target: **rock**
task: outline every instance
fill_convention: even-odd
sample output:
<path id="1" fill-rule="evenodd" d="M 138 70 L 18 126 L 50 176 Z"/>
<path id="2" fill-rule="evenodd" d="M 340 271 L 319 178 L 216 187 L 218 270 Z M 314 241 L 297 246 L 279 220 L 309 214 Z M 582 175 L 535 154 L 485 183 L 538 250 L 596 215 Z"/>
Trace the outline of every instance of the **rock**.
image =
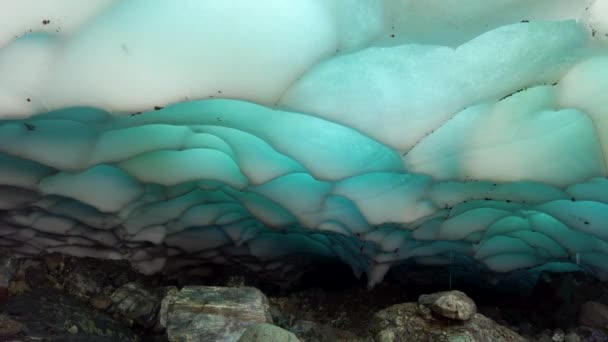
<path id="1" fill-rule="evenodd" d="M 170 291 L 164 299 L 161 305 L 160 321 L 163 326 L 167 328 L 167 333 L 170 341 L 237 341 L 249 325 L 261 323 L 272 323 L 267 297 L 256 288 L 246 287 L 231 288 L 204 286 L 187 286 L 178 291 Z"/>
<path id="2" fill-rule="evenodd" d="M 569 332 L 565 335 L 564 342 L 581 342 L 581 340 L 577 333 L 573 331 Z"/>
<path id="3" fill-rule="evenodd" d="M 307 341 L 311 341 L 312 340 L 316 341 L 322 339 L 322 334 L 318 326 L 315 322 L 304 320 L 297 320 L 294 324 L 289 330 L 298 336 Z"/>
<path id="4" fill-rule="evenodd" d="M 323 333 L 317 323 L 309 321 L 303 320 L 298 320 L 294 324 L 289 330 L 305 341 L 323 341 Z"/>
<path id="5" fill-rule="evenodd" d="M 240 287 L 245 286 L 246 282 L 246 280 L 244 276 L 240 275 L 232 275 L 227 277 L 222 285 L 222 287 Z"/>
<path id="6" fill-rule="evenodd" d="M 277 326 L 284 328 L 288 328 L 291 325 L 292 319 L 286 315 L 277 307 L 273 305 L 270 305 L 269 313 L 271 314 L 272 320 Z"/>
<path id="7" fill-rule="evenodd" d="M 9 318 L 3 315 L 0 318 L 0 338 L 5 338 L 14 336 L 20 333 L 23 329 L 22 324 L 15 320 Z"/>
<path id="8" fill-rule="evenodd" d="M 94 296 L 90 301 L 90 303 L 95 309 L 99 310 L 104 311 L 109 308 L 112 304 L 112 301 L 110 297 L 102 294 Z"/>
<path id="9" fill-rule="evenodd" d="M 579 316 L 579 323 L 584 326 L 600 329 L 608 330 L 608 306 L 594 301 L 588 301 L 583 304 L 580 309 Z"/>
<path id="10" fill-rule="evenodd" d="M 156 322 L 156 317 L 160 304 L 160 298 L 146 290 L 138 283 L 127 283 L 113 292 L 110 297 L 112 304 L 111 311 L 128 322 L 132 323 L 136 323 L 144 327 L 152 327 Z"/>
<path id="11" fill-rule="evenodd" d="M 419 305 L 428 307 L 434 313 L 446 318 L 463 321 L 470 319 L 477 311 L 476 306 L 472 299 L 462 292 L 454 290 L 454 291 L 439 292 L 427 295 L 421 295 L 418 300 Z"/>
<path id="12" fill-rule="evenodd" d="M 538 335 L 533 339 L 536 342 L 553 342 L 551 337 L 550 332 L 546 332 L 546 331 Z"/>
<path id="13" fill-rule="evenodd" d="M 240 342 L 299 342 L 300 340 L 292 333 L 286 330 L 271 324 L 265 323 L 261 323 L 248 326 L 242 335 L 238 340 Z"/>
<path id="14" fill-rule="evenodd" d="M 74 334 L 74 335 L 78 333 L 78 327 L 75 325 L 70 326 L 68 329 L 67 329 L 70 334 Z"/>
<path id="15" fill-rule="evenodd" d="M 18 267 L 18 260 L 15 259 L 7 255 L 0 254 L 0 302 L 4 301 L 8 297 L 10 285 L 17 271 Z"/>
<path id="16" fill-rule="evenodd" d="M 555 342 L 564 342 L 565 340 L 565 333 L 564 331 L 560 329 L 556 329 L 553 333 L 552 337 L 552 341 Z"/>
<path id="17" fill-rule="evenodd" d="M 64 286 L 68 293 L 81 299 L 86 300 L 102 292 L 102 288 L 94 277 L 92 277 L 85 273 L 77 272 L 70 272 L 66 277 Z"/>
<path id="18" fill-rule="evenodd" d="M 13 275 L 8 288 L 8 292 L 10 296 L 12 296 L 20 294 L 30 290 L 31 289 L 28 283 L 26 275 L 26 271 L 30 266 L 34 266 L 40 264 L 37 262 L 32 260 L 26 259 L 22 259 L 16 266 L 15 264 L 16 269 Z"/>
<path id="19" fill-rule="evenodd" d="M 131 268 L 127 261 L 105 260 L 103 262 L 90 258 L 65 257 L 61 258 L 56 256 L 54 257 L 45 259 L 45 264 L 49 267 L 49 271 L 56 280 L 68 293 L 86 301 L 100 294 L 109 295 L 116 289 L 138 278 Z"/>
<path id="20" fill-rule="evenodd" d="M 540 334 L 534 337 L 534 341 L 543 342 L 565 342 L 566 340 L 566 335 L 564 331 L 560 329 L 557 329 L 553 331 L 549 330 L 551 329 L 546 329 Z"/>
<path id="21" fill-rule="evenodd" d="M 379 332 L 376 337 L 376 341 L 379 342 L 390 342 L 397 341 L 394 330 L 390 329 L 384 329 Z"/>
<path id="22" fill-rule="evenodd" d="M 162 328 L 167 328 L 167 319 L 169 307 L 172 303 L 174 299 L 178 296 L 179 290 L 174 286 L 170 286 L 165 289 L 165 294 L 161 303 L 160 309 L 158 314 L 158 318 L 159 324 Z"/>
<path id="23" fill-rule="evenodd" d="M 302 340 L 310 342 L 325 342 L 336 341 L 337 339 L 336 333 L 328 326 L 320 325 L 314 322 L 305 320 L 297 320 L 294 324 L 289 330 Z"/>
<path id="24" fill-rule="evenodd" d="M 439 319 L 420 310 L 420 306 L 415 303 L 406 303 L 392 306 L 375 314 L 370 325 L 370 330 L 376 341 L 391 342 L 403 342 L 416 341 L 453 342 L 457 341 L 468 342 L 484 342 L 488 341 L 499 342 L 522 342 L 526 341 L 523 337 L 488 318 L 478 313 L 473 314 L 467 321 L 458 321 Z"/>
<path id="25" fill-rule="evenodd" d="M 8 294 L 11 296 L 22 294 L 30 289 L 25 280 L 15 280 L 10 283 L 10 285 L 8 289 Z"/>
<path id="26" fill-rule="evenodd" d="M 25 327 L 20 331 L 24 341 L 115 341 L 138 341 L 139 337 L 121 322 L 114 319 L 108 315 L 93 309 L 85 303 L 69 296 L 62 292 L 55 289 L 33 289 L 20 295 L 10 298 L 8 302 L 0 306 L 0 311 L 5 312 L 12 317 L 18 317 L 19 322 Z"/>
<path id="27" fill-rule="evenodd" d="M 8 288 L 10 283 L 15 275 L 17 271 L 19 265 L 18 260 L 11 257 L 7 255 L 0 254 L 0 288 Z"/>

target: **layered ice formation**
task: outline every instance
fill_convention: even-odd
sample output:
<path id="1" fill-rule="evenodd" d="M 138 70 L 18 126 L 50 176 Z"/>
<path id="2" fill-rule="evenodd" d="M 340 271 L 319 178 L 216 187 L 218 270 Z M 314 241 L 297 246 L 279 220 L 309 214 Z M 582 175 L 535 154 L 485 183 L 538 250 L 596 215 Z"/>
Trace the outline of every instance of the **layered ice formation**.
<path id="1" fill-rule="evenodd" d="M 210 265 L 241 265 L 256 270 L 288 271 L 292 258 L 336 258 L 350 265 L 357 274 L 367 273 L 370 284 L 378 283 L 390 267 L 408 261 L 432 265 L 468 262 L 498 273 L 537 268 L 559 271 L 582 269 L 604 278 L 608 272 L 608 0 L 259 0 L 0 0 L 0 245 L 22 255 L 52 252 L 128 260 L 147 273 Z"/>

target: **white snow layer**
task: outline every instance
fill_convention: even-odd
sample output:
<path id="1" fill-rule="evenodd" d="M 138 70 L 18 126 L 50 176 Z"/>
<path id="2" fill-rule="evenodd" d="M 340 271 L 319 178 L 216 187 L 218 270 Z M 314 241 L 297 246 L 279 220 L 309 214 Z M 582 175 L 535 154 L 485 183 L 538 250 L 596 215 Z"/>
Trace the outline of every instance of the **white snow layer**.
<path id="1" fill-rule="evenodd" d="M 356 274 L 367 272 L 370 283 L 379 282 L 390 267 L 410 259 L 427 264 L 451 263 L 454 252 L 498 272 L 570 263 L 605 278 L 608 269 L 608 0 L 261 0 L 88 0 L 0 0 L 0 244 L 23 254 L 53 252 L 130 260 L 146 273 L 204 264 L 241 264 L 256 270 L 288 270 L 290 255 L 336 257 L 351 265 Z"/>

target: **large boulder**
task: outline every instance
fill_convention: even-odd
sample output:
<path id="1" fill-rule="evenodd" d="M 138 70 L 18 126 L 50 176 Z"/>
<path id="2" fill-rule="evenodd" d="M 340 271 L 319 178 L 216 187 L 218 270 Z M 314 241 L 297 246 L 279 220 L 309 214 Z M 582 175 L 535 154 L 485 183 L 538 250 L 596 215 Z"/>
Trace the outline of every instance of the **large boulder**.
<path id="1" fill-rule="evenodd" d="M 421 341 L 448 342 L 458 341 L 467 342 L 522 342 L 526 341 L 523 337 L 505 327 L 482 315 L 475 312 L 475 306 L 465 294 L 439 293 L 421 298 L 420 303 L 408 303 L 394 305 L 375 314 L 371 323 L 370 330 L 377 342 L 398 342 Z M 469 319 L 463 320 L 466 316 Z"/>
<path id="2" fill-rule="evenodd" d="M 256 288 L 248 287 L 234 287 L 188 286 L 178 291 L 170 291 L 164 299 L 161 305 L 160 318 L 161 325 L 166 327 L 169 341 L 237 341 L 249 325 L 264 323 L 272 323 L 267 297 Z"/>

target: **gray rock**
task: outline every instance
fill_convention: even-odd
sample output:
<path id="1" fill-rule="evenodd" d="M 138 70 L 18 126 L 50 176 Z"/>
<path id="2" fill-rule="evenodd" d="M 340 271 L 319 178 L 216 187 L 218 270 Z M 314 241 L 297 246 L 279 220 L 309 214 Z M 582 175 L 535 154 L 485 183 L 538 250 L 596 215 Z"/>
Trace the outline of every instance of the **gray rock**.
<path id="1" fill-rule="evenodd" d="M 4 254 L 0 254 L 0 301 L 5 299 L 8 295 L 8 289 L 12 280 L 15 276 L 19 267 L 19 263 L 18 260 Z"/>
<path id="2" fill-rule="evenodd" d="M 566 335 L 564 331 L 560 329 L 555 329 L 557 330 L 553 331 L 546 329 L 540 334 L 534 337 L 534 340 L 540 342 L 565 342 L 566 340 Z"/>
<path id="3" fill-rule="evenodd" d="M 166 327 L 169 341 L 237 341 L 248 326 L 261 323 L 272 323 L 267 297 L 256 288 L 248 287 L 229 288 L 221 287 L 197 286 L 186 286 L 179 291 L 175 290 L 168 292 L 161 305 L 160 320 L 162 326 Z"/>
<path id="4" fill-rule="evenodd" d="M 406 303 L 392 306 L 375 314 L 370 325 L 370 330 L 376 341 L 391 342 L 425 341 L 444 342 L 484 342 L 488 341 L 499 342 L 522 342 L 526 341 L 523 337 L 488 318 L 478 313 L 472 315 L 469 320 L 461 321 L 438 319 L 430 314 L 430 310 L 415 303 Z"/>
<path id="5" fill-rule="evenodd" d="M 565 336 L 566 336 L 564 331 L 560 329 L 556 329 L 553 333 L 552 337 L 552 341 L 555 342 L 564 342 L 565 340 Z"/>
<path id="6" fill-rule="evenodd" d="M 70 334 L 74 334 L 72 335 L 78 334 L 79 331 L 77 326 L 75 325 L 71 325 L 67 330 Z"/>
<path id="7" fill-rule="evenodd" d="M 126 319 L 130 323 L 134 322 L 144 327 L 150 327 L 154 325 L 156 321 L 156 317 L 160 304 L 160 299 L 155 294 L 151 293 L 145 289 L 138 283 L 128 283 L 114 291 L 110 297 L 112 304 L 111 310 L 119 317 Z"/>
<path id="8" fill-rule="evenodd" d="M 576 332 L 572 331 L 565 335 L 564 341 L 567 342 L 580 342 L 581 340 L 581 339 Z"/>
<path id="9" fill-rule="evenodd" d="M 3 255 L 0 254 L 0 287 L 4 288 L 8 288 L 9 285 L 16 273 L 18 268 L 18 260 L 15 259 L 9 256 Z"/>
<path id="10" fill-rule="evenodd" d="M 477 311 L 477 308 L 472 299 L 462 292 L 454 290 L 454 291 L 441 292 L 425 295 L 421 295 L 418 300 L 419 305 L 428 307 L 434 313 L 446 318 L 463 321 L 470 319 Z"/>
<path id="11" fill-rule="evenodd" d="M 583 304 L 580 309 L 579 316 L 579 323 L 584 326 L 600 329 L 608 330 L 608 306 L 601 303 L 596 302 L 592 301 L 588 301 Z"/>
<path id="12" fill-rule="evenodd" d="M 248 326 L 238 341 L 241 342 L 299 342 L 300 340 L 292 333 L 286 330 L 271 324 L 265 323 L 261 323 Z"/>
<path id="13" fill-rule="evenodd" d="M 170 286 L 165 289 L 165 294 L 161 303 L 160 309 L 158 315 L 158 322 L 161 328 L 167 328 L 167 318 L 170 305 L 172 305 L 174 300 L 179 294 L 179 290 L 174 286 Z"/>

